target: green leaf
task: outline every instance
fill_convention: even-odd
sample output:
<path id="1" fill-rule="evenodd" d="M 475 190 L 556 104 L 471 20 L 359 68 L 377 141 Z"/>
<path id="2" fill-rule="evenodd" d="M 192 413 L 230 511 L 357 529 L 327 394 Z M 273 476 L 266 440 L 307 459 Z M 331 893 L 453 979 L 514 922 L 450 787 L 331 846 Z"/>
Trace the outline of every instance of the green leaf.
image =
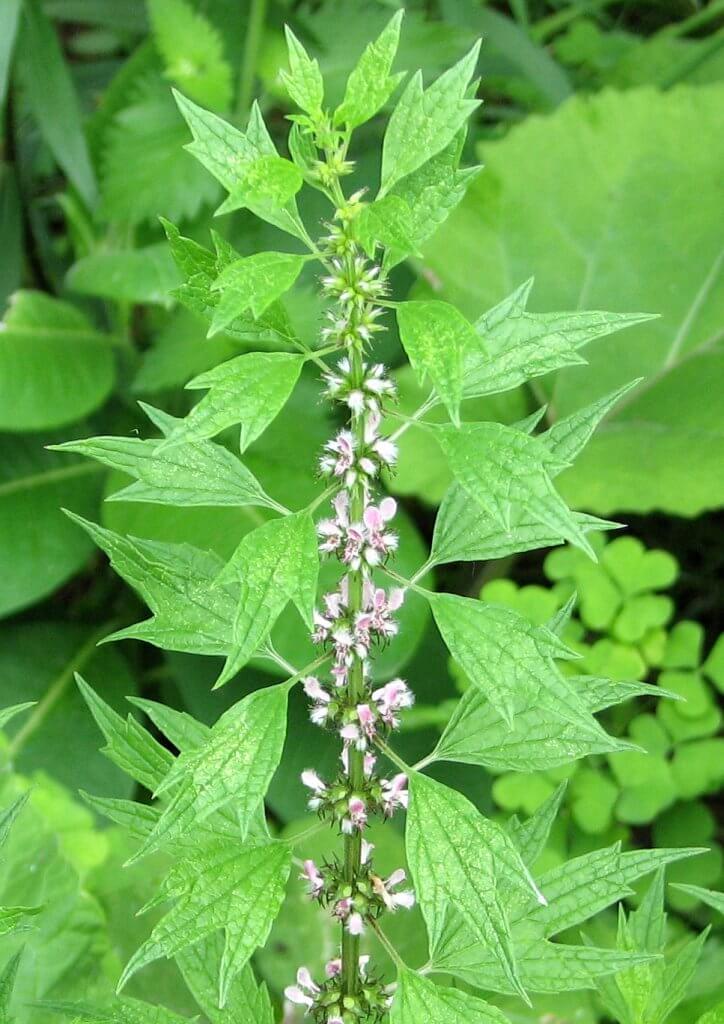
<path id="1" fill-rule="evenodd" d="M 141 355 L 137 371 L 132 382 L 133 393 L 149 396 L 182 387 L 195 376 L 238 354 L 238 346 L 226 335 L 221 335 L 214 339 L 206 339 L 207 326 L 200 318 L 183 308 L 178 308 L 167 319 L 160 332 L 151 339 L 151 344 Z"/>
<path id="2" fill-rule="evenodd" d="M 638 376 L 646 383 L 625 397 L 578 461 L 561 479 L 562 494 L 572 503 L 605 516 L 618 508 L 644 513 L 656 508 L 688 517 L 721 504 L 724 487 L 715 456 L 721 445 L 722 411 L 717 403 L 701 403 L 701 394 L 721 390 L 724 379 L 724 359 L 715 342 L 722 319 L 721 238 L 715 223 L 720 198 L 716 186 L 724 161 L 724 144 L 706 144 L 718 119 L 724 90 L 720 84 L 697 88 L 682 86 L 664 93 L 642 89 L 574 97 L 546 119 L 531 118 L 501 141 L 486 141 L 479 149 L 487 169 L 426 253 L 425 264 L 439 280 L 444 298 L 459 305 L 465 314 L 475 316 L 535 271 L 539 308 L 545 310 L 587 308 L 659 311 L 662 317 L 595 343 L 588 355 L 590 365 L 561 371 L 544 387 L 552 397 L 556 416 L 563 418 Z M 678 185 L 663 213 L 654 211 L 655 200 L 673 179 Z M 680 142 L 683 132 L 694 140 L 682 162 Z M 685 250 L 692 254 L 682 271 L 675 254 Z M 470 273 L 470 252 L 476 253 L 476 273 Z M 669 240 L 664 253 L 659 242 L 663 235 Z M 698 196 L 693 215 L 689 196 Z M 533 167 L 529 154 L 542 154 Z M 570 200 L 584 194 L 586 203 Z"/>
<path id="3" fill-rule="evenodd" d="M 512 727 L 499 711 L 475 688 L 470 688 L 459 702 L 434 753 L 434 759 L 479 765 L 498 771 L 547 770 L 593 754 L 608 753 L 630 749 L 631 743 L 609 736 L 591 717 L 584 723 L 573 723 L 562 715 L 554 703 L 555 682 L 551 680 L 551 696 L 539 707 L 535 698 L 524 697 L 513 705 L 514 717 Z M 586 685 L 575 689 L 582 704 L 590 699 Z M 571 687 L 576 681 L 574 676 L 565 681 Z M 589 712 L 599 709 L 589 704 Z"/>
<path id="4" fill-rule="evenodd" d="M 463 423 L 460 427 L 442 426 L 435 427 L 435 436 L 448 459 L 452 472 L 474 502 L 506 529 L 512 527 L 512 512 L 517 506 L 528 515 L 588 554 L 595 560 L 595 555 L 580 525 L 553 486 L 551 477 L 562 465 L 539 439 L 513 428 L 494 423 Z"/>
<path id="5" fill-rule="evenodd" d="M 600 726 L 595 722 L 578 692 L 554 664 L 554 659 L 569 659 L 576 656 L 548 629 L 536 626 L 511 609 L 449 594 L 435 594 L 430 597 L 434 618 L 448 648 L 477 689 L 484 695 L 509 726 L 513 725 L 516 712 L 531 707 L 550 712 L 580 729 L 585 738 L 608 740 Z"/>
<path id="6" fill-rule="evenodd" d="M 556 820 L 568 783 L 564 781 L 536 810 L 525 822 L 521 822 L 514 816 L 508 821 L 508 829 L 521 854 L 522 859 L 529 867 L 533 866 L 543 852 L 548 842 L 553 825 Z"/>
<path id="7" fill-rule="evenodd" d="M 136 83 L 130 100 L 114 117 L 105 134 L 102 177 L 102 210 L 111 221 L 132 224 L 156 221 L 160 214 L 172 220 L 195 219 L 203 205 L 214 203 L 219 195 L 218 186 L 183 149 L 187 133 L 166 83 L 156 74 L 151 74 Z"/>
<path id="8" fill-rule="evenodd" d="M 549 936 L 578 924 L 631 893 L 631 885 L 635 880 L 648 874 L 669 863 L 705 852 L 703 848 L 685 848 L 621 851 L 619 843 L 610 847 L 585 854 L 550 870 L 537 881 L 548 901 L 547 907 L 536 906 L 532 902 L 526 913 L 529 921 L 542 927 L 545 935 Z"/>
<path id="9" fill-rule="evenodd" d="M 18 25 L 21 6 L 21 0 L 10 0 L 5 3 L 0 11 L 0 107 L 4 107 Z"/>
<path id="10" fill-rule="evenodd" d="M 66 285 L 73 292 L 129 303 L 157 303 L 163 305 L 171 305 L 171 292 L 179 283 L 179 275 L 166 245 L 160 243 L 137 250 L 98 251 L 77 261 L 71 268 L 66 277 Z"/>
<path id="11" fill-rule="evenodd" d="M 466 490 L 459 483 L 453 483 L 447 491 L 436 517 L 430 561 L 434 565 L 457 561 L 475 561 L 502 558 L 515 553 L 557 545 L 564 543 L 564 537 L 536 519 L 535 513 L 527 511 L 511 512 L 511 529 L 504 529 L 478 504 L 471 501 Z M 620 528 L 617 524 L 582 513 L 571 512 L 579 529 L 585 533 Z"/>
<path id="12" fill-rule="evenodd" d="M 639 380 L 627 384 L 569 416 L 557 421 L 542 435 L 542 439 L 552 454 L 563 462 L 572 464 L 586 446 L 601 422 L 605 419 L 618 402 L 635 387 L 639 384 Z"/>
<path id="13" fill-rule="evenodd" d="M 23 7 L 23 17 L 19 43 L 19 66 L 28 103 L 42 134 L 54 157 L 88 207 L 93 207 L 97 194 L 97 187 L 82 124 L 80 108 L 68 65 L 65 61 L 54 29 L 37 0 L 26 0 Z"/>
<path id="14" fill-rule="evenodd" d="M 482 351 L 482 343 L 471 325 L 455 307 L 439 301 L 411 301 L 400 304 L 396 311 L 401 340 L 421 383 L 429 375 L 436 390 L 446 407 L 454 424 L 460 426 L 459 408 L 463 393 L 463 366 L 466 355 L 473 348 Z"/>
<path id="15" fill-rule="evenodd" d="M 377 39 L 368 44 L 348 79 L 343 100 L 334 115 L 334 122 L 353 129 L 371 119 L 385 104 L 403 76 L 402 74 L 389 75 L 398 48 L 401 23 L 405 11 L 399 10 L 389 21 Z"/>
<path id="16" fill-rule="evenodd" d="M 513 988 L 526 998 L 517 971 L 505 905 L 510 896 L 532 891 L 533 882 L 511 841 L 500 827 L 482 816 L 463 795 L 415 773 L 410 780 L 410 799 L 406 835 L 407 856 L 417 895 L 428 929 L 431 944 L 434 948 L 442 930 L 447 905 L 454 907 L 478 941 L 491 949 L 502 971 Z"/>
<path id="17" fill-rule="evenodd" d="M 679 883 L 672 883 L 672 887 L 693 897 L 705 903 L 720 913 L 724 915 L 724 893 L 710 890 L 698 886 Z"/>
<path id="18" fill-rule="evenodd" d="M 381 246 L 388 250 L 385 254 L 384 267 L 390 266 L 389 253 L 394 252 L 394 262 L 398 262 L 417 248 L 413 236 L 413 221 L 412 212 L 404 199 L 394 195 L 388 195 L 364 207 L 354 222 L 354 230 L 362 246 L 370 258 L 374 258 L 377 246 Z"/>
<path id="19" fill-rule="evenodd" d="M 421 72 L 417 72 L 409 81 L 389 120 L 383 144 L 382 171 L 380 197 L 385 196 L 396 183 L 416 170 L 446 147 L 478 106 L 480 102 L 467 98 L 469 84 L 474 73 L 481 43 L 476 43 L 470 52 L 457 64 L 446 72 L 426 90 L 423 89 Z"/>
<path id="20" fill-rule="evenodd" d="M 301 170 L 293 163 L 276 155 L 264 155 L 244 165 L 240 179 L 233 187 L 228 198 L 219 209 L 218 213 L 228 213 L 238 209 L 248 208 L 255 212 L 266 211 L 267 215 L 264 219 L 269 219 L 290 203 L 301 188 L 304 180 Z"/>
<path id="21" fill-rule="evenodd" d="M 193 834 L 197 824 L 233 801 L 241 841 L 245 839 L 253 816 L 262 801 L 281 757 L 286 731 L 288 688 L 282 684 L 252 693 L 226 711 L 212 728 L 203 744 L 181 753 L 161 785 L 156 788 L 156 796 L 173 789 L 173 794 L 152 832 L 134 857 L 139 859 L 178 836 Z"/>
<path id="22" fill-rule="evenodd" d="M 231 647 L 235 600 L 229 589 L 217 585 L 215 581 L 224 565 L 217 556 L 185 544 L 167 544 L 124 537 L 75 515 L 70 515 L 107 554 L 115 571 L 133 587 L 146 601 L 153 613 L 150 619 L 116 632 L 106 640 L 140 639 L 168 650 L 211 655 L 226 655 Z"/>
<path id="23" fill-rule="evenodd" d="M 324 95 L 324 85 L 317 61 L 311 59 L 302 45 L 287 24 L 285 30 L 288 51 L 290 72 L 281 71 L 281 78 L 292 99 L 300 108 L 313 117 L 319 116 Z"/>
<path id="24" fill-rule="evenodd" d="M 79 419 L 102 404 L 110 393 L 115 375 L 113 353 L 108 339 L 94 329 L 85 315 L 71 305 L 40 292 L 22 291 L 14 294 L 0 329 L 0 429 L 15 431 L 52 429 Z"/>
<path id="25" fill-rule="evenodd" d="M 389 267 L 395 266 L 410 252 L 414 252 L 432 235 L 464 197 L 468 187 L 480 171 L 480 167 L 459 169 L 460 156 L 466 133 L 463 128 L 442 151 L 397 183 L 390 193 L 390 197 L 400 198 L 405 204 L 406 225 L 409 241 L 402 251 L 394 248 L 385 254 L 385 264 Z"/>
<path id="26" fill-rule="evenodd" d="M 252 968 L 248 965 L 238 973 L 230 987 L 224 1009 L 220 1010 L 218 1004 L 218 987 L 217 980 L 223 952 L 223 941 L 219 933 L 186 948 L 177 955 L 176 960 L 186 983 L 204 1014 L 212 1024 L 274 1024 L 274 1015 L 266 987 L 257 985 Z"/>
<path id="27" fill-rule="evenodd" d="M 605 312 L 531 313 L 526 311 L 525 302 L 532 281 L 527 283 L 479 319 L 474 328 L 485 341 L 488 354 L 483 358 L 483 348 L 471 347 L 465 362 L 465 398 L 471 398 L 505 391 L 565 366 L 586 364 L 586 360 L 577 351 L 592 340 L 612 334 L 627 327 L 655 319 L 657 315 L 610 313 Z"/>
<path id="28" fill-rule="evenodd" d="M 10 1013 L 10 1003 L 20 962 L 23 954 L 22 949 L 9 959 L 0 975 L 0 1015 L 4 1021 L 11 1022 L 13 1019 Z"/>
<path id="29" fill-rule="evenodd" d="M 186 506 L 227 506 L 240 507 L 251 505 L 274 508 L 275 504 L 265 493 L 251 472 L 226 448 L 205 440 L 186 440 L 170 449 L 155 439 L 112 437 L 97 437 L 51 446 L 54 450 L 69 451 L 89 457 L 135 478 L 135 482 L 110 496 L 112 501 L 137 501 Z"/>
<path id="30" fill-rule="evenodd" d="M 232 94 L 232 70 L 224 56 L 223 44 L 215 28 L 201 12 L 195 10 L 184 0 L 149 0 L 148 8 L 156 45 L 163 58 L 167 76 L 181 89 L 198 102 L 219 109 L 225 109 L 230 105 Z"/>
<path id="31" fill-rule="evenodd" d="M 249 353 L 227 361 L 196 377 L 187 384 L 188 389 L 208 389 L 208 394 L 199 401 L 185 418 L 176 424 L 159 450 L 179 442 L 194 438 L 209 438 L 236 424 L 241 424 L 240 451 L 244 452 L 249 445 L 260 436 L 285 405 L 298 379 L 305 360 L 301 355 L 281 353 Z"/>
<path id="32" fill-rule="evenodd" d="M 426 978 L 408 969 L 402 969 L 398 977 L 398 986 L 390 1013 L 390 1024 L 419 1024 L 423 1020 L 430 1024 L 457 1024 L 463 1020 L 468 1024 L 507 1024 L 507 1019 L 502 1011 L 474 996 L 453 988 L 441 988 Z"/>
<path id="33" fill-rule="evenodd" d="M 117 997 L 111 1006 L 104 1006 L 70 1002 L 43 1001 L 37 1005 L 44 1010 L 72 1018 L 76 1021 L 87 1021 L 99 1024 L 185 1024 L 189 1019 L 169 1010 L 162 1006 L 155 1005 L 133 998 Z"/>
<path id="34" fill-rule="evenodd" d="M 233 646 L 216 686 L 222 686 L 246 663 L 268 636 L 274 623 L 288 602 L 292 600 L 310 630 L 320 568 L 315 525 L 309 513 L 303 511 L 265 524 L 245 536 L 219 578 L 220 584 L 233 585 L 238 596 L 233 625 Z"/>
<path id="35" fill-rule="evenodd" d="M 306 261 L 306 257 L 287 253 L 267 252 L 240 259 L 229 265 L 214 282 L 213 289 L 222 293 L 214 313 L 209 333 L 210 337 L 224 329 L 238 317 L 250 309 L 255 319 L 259 318 L 269 306 L 294 284 Z"/>
<path id="36" fill-rule="evenodd" d="M 83 515 L 95 515 L 99 502 L 103 476 L 101 467 L 43 450 L 43 443 L 50 438 L 34 435 L 0 435 L 0 615 L 6 615 L 29 605 L 51 593 L 82 567 L 92 550 L 92 545 L 63 516 L 59 506 L 65 503 Z"/>
<path id="37" fill-rule="evenodd" d="M 267 843 L 247 848 L 240 847 L 238 842 L 218 841 L 188 854 L 176 862 L 164 882 L 154 905 L 173 898 L 175 904 L 153 929 L 149 938 L 130 960 L 119 981 L 119 989 L 142 967 L 161 957 L 171 957 L 222 929 L 225 935 L 225 943 L 219 973 L 219 1006 L 223 1008 L 235 978 L 244 968 L 255 950 L 265 942 L 282 902 L 291 864 L 291 849 L 280 843 Z"/>

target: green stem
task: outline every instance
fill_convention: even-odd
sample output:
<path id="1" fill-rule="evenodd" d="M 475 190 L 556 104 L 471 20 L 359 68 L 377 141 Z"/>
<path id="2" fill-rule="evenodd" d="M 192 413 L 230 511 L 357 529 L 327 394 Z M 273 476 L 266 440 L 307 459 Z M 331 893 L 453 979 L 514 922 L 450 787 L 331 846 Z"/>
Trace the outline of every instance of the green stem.
<path id="1" fill-rule="evenodd" d="M 397 950 L 383 931 L 377 921 L 371 921 L 371 926 L 383 946 L 393 961 L 399 969 L 405 969 L 407 966 Z"/>
<path id="2" fill-rule="evenodd" d="M 29 739 L 40 727 L 47 716 L 63 696 L 75 673 L 81 669 L 94 652 L 98 641 L 114 630 L 115 623 L 107 623 L 92 633 L 83 643 L 49 687 L 42 698 L 36 705 L 32 713 L 10 742 L 8 748 L 8 756 L 11 761 L 15 759 Z"/>
<path id="3" fill-rule="evenodd" d="M 399 755 L 381 739 L 377 739 L 375 742 L 379 750 L 397 767 L 404 773 L 409 775 L 413 770 Z"/>
<path id="4" fill-rule="evenodd" d="M 237 116 L 244 119 L 250 110 L 252 101 L 261 39 L 266 16 L 267 0 L 251 0 L 249 11 L 242 66 L 240 70 L 237 106 Z"/>

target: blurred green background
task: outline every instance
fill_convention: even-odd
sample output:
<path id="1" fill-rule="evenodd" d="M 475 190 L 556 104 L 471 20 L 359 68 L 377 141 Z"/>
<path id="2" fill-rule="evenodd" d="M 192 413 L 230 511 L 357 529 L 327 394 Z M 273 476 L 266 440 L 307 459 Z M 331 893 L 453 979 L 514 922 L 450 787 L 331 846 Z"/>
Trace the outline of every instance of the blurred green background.
<path id="1" fill-rule="evenodd" d="M 529 815 L 566 775 L 570 782 L 546 863 L 619 840 L 629 845 L 706 845 L 711 853 L 673 868 L 669 878 L 722 889 L 724 641 L 720 640 L 724 457 L 724 288 L 722 230 L 724 167 L 724 2 L 684 0 L 520 0 L 490 4 L 467 0 L 409 3 L 396 68 L 433 76 L 453 63 L 482 34 L 480 106 L 468 135 L 465 162 L 486 168 L 422 256 L 394 270 L 395 296 L 439 294 L 475 318 L 534 275 L 529 308 L 543 312 L 581 308 L 660 313 L 661 317 L 595 343 L 584 353 L 589 363 L 543 377 L 534 387 L 464 404 L 463 416 L 514 422 L 546 403 L 549 423 L 636 378 L 645 378 L 617 407 L 560 486 L 575 507 L 619 520 L 629 531 L 602 548 L 598 567 L 569 549 L 496 563 L 447 565 L 436 570 L 439 588 L 509 604 L 538 621 L 546 621 L 576 589 L 580 602 L 566 638 L 582 651 L 587 672 L 653 682 L 686 698 L 685 704 L 639 698 L 610 712 L 607 726 L 650 752 L 581 761 L 573 771 L 495 775 L 450 765 L 447 778 L 489 813 Z M 170 94 L 170 85 L 242 126 L 255 97 L 282 153 L 291 109 L 278 72 L 287 65 L 282 25 L 287 21 L 319 61 L 334 105 L 359 54 L 399 4 L 348 0 L 307 3 L 225 0 L 0 0 L 0 310 L 0 706 L 27 699 L 41 702 L 29 718 L 10 723 L 4 743 L 3 805 L 33 779 L 32 818 L 13 838 L 0 870 L 0 902 L 48 902 L 20 976 L 20 1002 L 106 993 L 143 927 L 129 913 L 156 884 L 146 870 L 117 871 L 130 847 L 119 829 L 102 829 L 75 792 L 130 796 L 129 782 L 98 753 L 99 733 L 71 681 L 79 669 L 110 705 L 126 714 L 128 694 L 156 698 L 209 721 L 263 679 L 263 666 L 247 669 L 221 692 L 210 692 L 219 665 L 130 643 L 95 650 L 99 637 L 146 614 L 139 600 L 59 509 L 67 507 L 120 532 L 207 547 L 226 557 L 259 519 L 258 509 L 189 509 L 101 501 L 125 482 L 101 467 L 44 450 L 53 441 L 99 434 L 149 433 L 138 400 L 183 415 L 192 401 L 184 386 L 192 377 L 243 350 L 274 347 L 264 335 L 206 340 L 206 324 L 176 303 L 171 292 L 180 281 L 157 217 L 164 216 L 206 246 L 213 228 L 244 254 L 291 244 L 245 210 L 215 219 L 219 187 L 183 148 L 189 136 Z M 383 656 L 381 674 L 404 673 L 419 696 L 402 744 L 411 758 L 429 752 L 465 679 L 449 660 L 422 600 L 405 605 L 401 639 Z M 314 455 L 333 428 L 311 371 L 282 415 L 249 450 L 247 464 L 274 498 L 295 509 L 315 495 Z M 399 472 L 385 483 L 402 504 L 400 572 L 410 576 L 425 560 L 437 506 L 450 480 L 444 461 L 426 434 L 411 430 L 403 437 Z M 296 695 L 285 757 L 269 796 L 275 827 L 285 828 L 305 813 L 298 771 L 313 761 L 322 771 L 336 756 Z M 292 900 L 257 966 L 276 991 L 287 982 L 303 951 L 324 941 L 316 915 Z M 724 996 L 724 947 L 720 917 L 685 1003 L 670 1020 L 685 1024 Z M 604 1018 L 593 994 L 550 997 L 512 1020 L 590 1023 Z M 376 185 L 383 118 L 357 132 L 351 188 Z M 294 326 L 311 343 L 318 337 L 322 309 L 310 275 L 285 300 Z M 172 965 L 134 978 L 134 993 L 191 1013 Z M 379 355 L 393 367 L 404 413 L 424 399 L 392 330 L 381 342 Z M 669 890 L 674 941 L 716 917 L 692 895 Z M 307 640 L 291 610 L 275 630 L 277 647 L 302 664 Z M 300 211 L 312 234 L 322 229 L 323 202 L 312 195 Z M 26 1005 L 16 1019 L 41 1024 L 51 1017 Z M 604 913 L 596 926 L 610 939 L 616 920 Z M 18 940 L 0 939 L 0 961 L 12 952 Z M 22 875 L 29 859 L 39 867 L 32 877 Z"/>

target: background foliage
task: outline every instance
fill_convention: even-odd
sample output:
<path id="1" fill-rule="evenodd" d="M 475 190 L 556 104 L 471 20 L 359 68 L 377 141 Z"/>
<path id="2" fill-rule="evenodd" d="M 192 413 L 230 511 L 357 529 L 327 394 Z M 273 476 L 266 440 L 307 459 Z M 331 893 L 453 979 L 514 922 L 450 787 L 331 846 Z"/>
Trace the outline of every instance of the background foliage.
<path id="1" fill-rule="evenodd" d="M 0 903 L 39 908 L 27 933 L 0 938 L 0 961 L 9 963 L 21 940 L 28 950 L 19 967 L 11 1009 L 19 1023 L 51 1020 L 33 1001 L 108 994 L 141 933 L 127 906 L 145 903 L 165 869 L 118 869 L 131 850 L 121 828 L 105 829 L 76 796 L 79 788 L 113 798 L 132 795 L 128 779 L 98 752 L 99 734 L 72 679 L 81 670 L 112 708 L 127 713 L 126 695 L 159 698 L 208 722 L 263 680 L 268 664 L 246 669 L 224 691 L 210 692 L 220 666 L 207 659 L 162 654 L 132 643 L 95 649 L 98 638 L 139 618 L 139 601 L 58 508 L 62 506 L 122 533 L 195 544 L 227 558 L 264 511 L 100 502 L 129 482 L 117 471 L 46 449 L 63 438 L 145 431 L 140 401 L 185 413 L 194 397 L 183 389 L 192 378 L 240 352 L 284 347 L 274 326 L 205 338 L 206 325 L 176 290 L 181 282 L 157 215 L 181 224 L 184 234 L 208 246 L 211 229 L 245 255 L 273 244 L 279 232 L 242 211 L 215 220 L 221 190 L 183 148 L 189 137 L 169 87 L 243 125 L 255 94 L 275 135 L 287 134 L 283 23 L 288 20 L 320 63 L 333 103 L 341 99 L 348 70 L 396 5 L 350 0 L 304 4 L 195 0 L 6 0 L 0 7 L 0 97 L 4 131 L 0 162 L 0 304 L 4 311 L 0 346 L 0 706 L 35 699 L 36 707 L 6 724 L 2 807 L 33 788 L 2 853 Z M 609 541 L 597 567 L 572 549 L 496 563 L 484 579 L 474 562 L 434 569 L 445 589 L 509 604 L 538 622 L 548 620 L 576 589 L 580 604 L 566 636 L 584 655 L 585 671 L 656 684 L 687 701 L 639 699 L 609 711 L 609 728 L 648 750 L 587 759 L 571 771 L 489 776 L 486 788 L 461 765 L 439 767 L 486 812 L 532 814 L 569 774 L 563 813 L 544 856 L 549 863 L 620 840 L 628 846 L 708 845 L 709 855 L 670 867 L 666 880 L 722 889 L 722 702 L 724 655 L 715 582 L 723 560 L 716 513 L 724 497 L 722 402 L 724 294 L 720 220 L 724 144 L 717 124 L 724 98 L 724 6 L 685 0 L 479 3 L 469 0 L 410 3 L 397 68 L 441 72 L 482 33 L 480 106 L 467 141 L 466 162 L 486 167 L 428 249 L 393 272 L 397 297 L 447 297 L 475 318 L 536 273 L 528 308 L 543 313 L 579 307 L 659 312 L 661 317 L 591 343 L 582 366 L 545 374 L 536 386 L 464 403 L 462 417 L 517 421 L 546 400 L 550 423 L 639 376 L 646 379 L 620 402 L 573 469 L 560 477 L 562 492 L 578 508 L 630 524 L 630 536 Z M 273 426 L 246 451 L 245 462 L 275 500 L 296 509 L 311 500 L 316 490 L 308 455 L 331 432 L 311 371 Z M 448 658 L 424 603 L 412 597 L 403 610 L 401 639 L 383 660 L 385 672 L 405 671 L 421 699 L 405 744 L 410 758 L 427 751 L 464 679 Z M 386 482 L 402 500 L 400 573 L 415 571 L 450 476 L 428 436 L 411 429 L 402 439 L 401 471 Z M 724 998 L 722 924 L 698 894 L 666 886 L 674 945 L 711 920 L 715 926 L 691 985 L 670 1021 L 686 1024 Z M 296 777 L 309 759 L 324 769 L 320 735 L 307 721 L 303 697 L 294 693 L 290 705 L 291 738 L 268 798 L 277 829 L 294 829 L 305 801 Z M 323 925 L 294 889 L 257 968 L 277 993 L 313 943 L 324 949 Z M 610 1004 L 605 993 L 552 996 L 512 1020 L 602 1021 Z M 128 992 L 189 1015 L 199 1011 L 171 965 L 161 964 L 133 978 Z M 304 274 L 285 301 L 285 316 L 301 337 L 317 334 L 321 309 Z M 375 121 L 361 129 L 355 184 L 374 184 L 379 128 Z M 296 663 L 308 661 L 302 628 L 291 616 L 276 627 L 276 646 Z M 402 410 L 412 412 L 424 397 L 408 367 L 396 371 Z M 612 944 L 617 923 L 602 913 L 595 938 Z M 381 354 L 394 367 L 404 361 L 394 333 Z M 385 835 L 391 865 L 402 860 L 402 839 Z M 313 197 L 301 212 L 310 224 L 322 216 Z"/>

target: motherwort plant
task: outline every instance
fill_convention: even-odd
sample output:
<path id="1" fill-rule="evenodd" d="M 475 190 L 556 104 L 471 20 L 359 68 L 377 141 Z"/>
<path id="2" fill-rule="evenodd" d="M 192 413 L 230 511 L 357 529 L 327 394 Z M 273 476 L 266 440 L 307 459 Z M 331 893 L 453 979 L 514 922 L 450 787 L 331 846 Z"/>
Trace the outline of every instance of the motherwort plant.
<path id="1" fill-rule="evenodd" d="M 157 798 L 151 805 L 94 798 L 93 804 L 139 836 L 137 859 L 164 848 L 173 864 L 154 904 L 172 904 L 128 964 L 118 985 L 158 957 L 175 957 L 192 990 L 197 991 L 199 964 L 213 964 L 215 1006 L 234 1005 L 235 1019 L 273 1024 L 274 1005 L 248 965 L 278 915 L 293 865 L 312 899 L 338 926 L 338 949 L 320 977 L 303 964 L 284 992 L 287 1014 L 307 1014 L 319 1024 L 391 1021 L 395 1024 L 502 1021 L 503 1013 L 477 995 L 432 981 L 432 975 L 450 975 L 481 991 L 516 994 L 593 987 L 597 979 L 651 958 L 652 954 L 551 942 L 551 938 L 628 894 L 632 880 L 692 851 L 597 851 L 535 878 L 535 866 L 556 814 L 560 792 L 528 821 L 501 826 L 482 815 L 464 796 L 423 773 L 438 760 L 506 769 L 551 766 L 630 745 L 605 733 L 593 713 L 652 687 L 560 673 L 557 662 L 573 656 L 559 637 L 570 607 L 546 627 L 536 627 L 508 608 L 426 589 L 421 583 L 436 564 L 489 559 L 568 541 L 593 556 L 587 534 L 613 525 L 569 510 L 553 483 L 627 387 L 562 420 L 543 425 L 544 408 L 514 426 L 461 420 L 463 400 L 511 390 L 553 369 L 580 362 L 582 344 L 647 318 L 617 313 L 534 314 L 526 310 L 529 282 L 473 322 L 439 298 L 393 301 L 388 278 L 393 267 L 418 251 L 460 200 L 478 172 L 459 168 L 467 118 L 475 109 L 477 47 L 427 89 L 419 73 L 407 79 L 385 133 L 378 193 L 346 190 L 353 132 L 386 106 L 403 75 L 391 74 L 401 23 L 397 14 L 353 68 L 341 106 L 327 110 L 319 67 L 290 31 L 286 87 L 302 113 L 292 116 L 288 159 L 278 154 L 255 105 L 244 134 L 180 95 L 176 99 L 194 138 L 188 148 L 229 192 L 221 212 L 245 208 L 295 238 L 294 250 L 241 256 L 218 236 L 211 252 L 165 225 L 183 280 L 176 298 L 210 323 L 209 333 L 274 343 L 272 351 L 242 353 L 190 382 L 206 393 L 183 419 L 145 406 L 162 438 L 101 437 L 64 444 L 136 478 L 112 499 L 186 506 L 258 506 L 262 524 L 245 535 L 227 564 L 207 550 L 122 536 L 89 522 L 80 522 L 151 608 L 152 617 L 113 636 L 138 638 L 166 649 L 225 658 L 217 685 L 229 683 L 254 656 L 289 678 L 243 697 L 210 728 L 157 703 L 136 701 L 180 753 L 174 757 L 131 717 L 125 723 L 81 680 L 81 687 L 106 738 L 108 754 Z M 412 590 L 428 601 L 443 639 L 472 682 L 434 752 L 412 768 L 394 751 L 394 733 L 414 697 L 408 680 L 379 678 L 375 655 L 398 634 L 396 615 Z M 240 458 L 288 400 L 305 366 L 315 374 L 341 425 L 318 454 L 319 496 L 307 507 L 291 511 L 269 496 Z M 283 754 L 290 689 L 304 687 L 312 719 L 338 748 L 338 772 L 325 778 L 311 762 L 300 779 L 330 844 L 323 864 L 304 855 L 305 833 L 290 841 L 273 837 L 264 815 L 264 796 Z M 439 511 L 429 560 L 408 580 L 396 571 L 395 501 L 383 491 L 397 458 L 396 438 L 410 427 L 433 433 L 456 478 Z M 430 396 L 411 418 L 396 413 L 394 384 L 375 354 L 376 340 L 396 322 L 403 349 Z M 296 336 L 283 297 L 306 267 L 315 267 L 327 310 L 319 339 Z M 425 921 L 431 954 L 424 968 L 405 964 L 385 932 L 386 915 L 407 912 L 417 903 Z M 306 623 L 317 653 L 307 666 L 291 665 L 272 645 L 271 630 L 291 601 Z M 367 826 L 405 812 L 407 864 L 380 874 Z M 317 239 L 300 217 L 296 197 L 303 185 L 321 192 L 330 208 Z M 320 558 L 338 562 L 337 586 L 318 596 Z M 448 422 L 427 423 L 424 414 L 441 404 Z"/>

